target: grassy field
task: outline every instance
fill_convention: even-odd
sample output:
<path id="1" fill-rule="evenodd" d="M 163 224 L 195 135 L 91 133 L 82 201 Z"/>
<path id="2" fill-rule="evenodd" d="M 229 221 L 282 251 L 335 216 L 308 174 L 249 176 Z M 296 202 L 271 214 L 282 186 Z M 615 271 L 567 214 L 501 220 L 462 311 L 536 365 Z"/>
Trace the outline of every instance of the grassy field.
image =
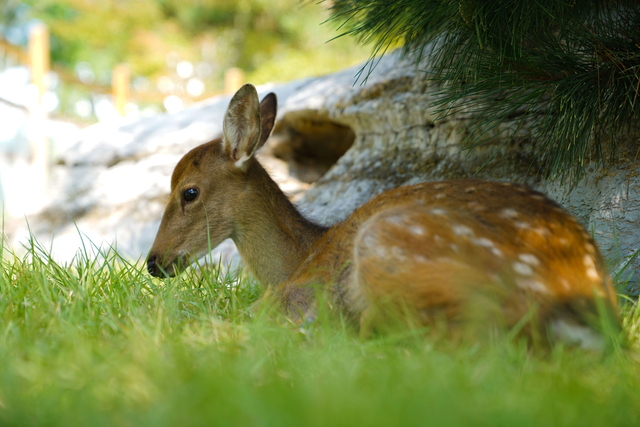
<path id="1" fill-rule="evenodd" d="M 58 265 L 37 244 L 26 257 L 18 257 L 0 244 L 0 426 L 56 425 L 181 426 L 239 425 L 244 426 L 410 426 L 414 425 L 561 426 L 589 425 L 626 426 L 640 425 L 640 362 L 637 336 L 639 323 L 633 307 L 625 309 L 625 327 L 631 338 L 630 349 L 601 356 L 559 346 L 542 355 L 517 342 L 494 342 L 479 346 L 432 342 L 419 331 L 361 340 L 355 330 L 336 319 L 321 319 L 303 331 L 271 312 L 251 316 L 247 308 L 260 297 L 260 290 L 254 283 L 212 270 L 162 281 L 147 276 L 141 262 L 132 265 L 110 250 L 98 257 L 82 253 L 72 265 Z"/>

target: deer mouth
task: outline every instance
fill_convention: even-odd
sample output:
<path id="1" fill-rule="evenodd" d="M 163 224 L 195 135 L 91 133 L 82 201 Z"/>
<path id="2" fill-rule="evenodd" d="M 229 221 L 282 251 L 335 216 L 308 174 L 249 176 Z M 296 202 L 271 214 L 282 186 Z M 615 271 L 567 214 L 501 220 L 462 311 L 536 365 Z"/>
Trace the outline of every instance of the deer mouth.
<path id="1" fill-rule="evenodd" d="M 147 270 L 151 276 L 155 277 L 164 278 L 173 277 L 183 271 L 189 264 L 187 260 L 187 255 L 184 251 L 180 251 L 177 257 L 170 261 L 162 260 L 156 255 L 150 255 L 147 261 Z"/>

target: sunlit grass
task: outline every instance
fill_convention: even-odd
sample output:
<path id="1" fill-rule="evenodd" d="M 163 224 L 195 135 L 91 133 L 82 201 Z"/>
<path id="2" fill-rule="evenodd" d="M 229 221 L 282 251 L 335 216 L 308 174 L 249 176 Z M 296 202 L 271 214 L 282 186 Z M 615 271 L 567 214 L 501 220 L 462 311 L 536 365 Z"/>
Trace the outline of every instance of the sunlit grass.
<path id="1" fill-rule="evenodd" d="M 497 342 L 482 346 L 434 342 L 417 331 L 360 340 L 356 330 L 328 312 L 304 331 L 274 313 L 248 310 L 258 299 L 261 291 L 251 280 L 211 268 L 163 281 L 148 276 L 141 262 L 128 262 L 111 249 L 95 254 L 88 248 L 67 266 L 56 263 L 33 241 L 26 256 L 18 257 L 5 246 L 1 246 L 0 293 L 0 425 L 119 425 L 132 426 L 219 425 L 330 426 L 379 425 L 609 425 L 633 426 L 640 422 L 640 363 L 638 359 L 639 320 L 634 305 L 628 304 L 624 310 L 625 328 L 632 338 L 629 350 L 601 356 L 559 346 L 547 354 L 536 354 L 520 342 Z"/>

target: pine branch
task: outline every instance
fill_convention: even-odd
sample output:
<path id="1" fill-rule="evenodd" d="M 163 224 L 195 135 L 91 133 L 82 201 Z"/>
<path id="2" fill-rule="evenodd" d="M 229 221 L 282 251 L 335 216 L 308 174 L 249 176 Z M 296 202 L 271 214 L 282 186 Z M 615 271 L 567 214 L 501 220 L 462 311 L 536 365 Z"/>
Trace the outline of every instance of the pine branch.
<path id="1" fill-rule="evenodd" d="M 391 47 L 401 45 L 405 51 L 415 53 L 417 61 L 428 55 L 431 78 L 442 84 L 436 105 L 441 117 L 463 111 L 472 114 L 466 147 L 471 148 L 481 143 L 507 121 L 514 125 L 504 131 L 512 136 L 526 125 L 536 142 L 538 163 L 547 177 L 580 178 L 588 161 L 603 166 L 607 152 L 610 161 L 616 159 L 618 136 L 623 132 L 634 131 L 640 114 L 638 94 L 640 87 L 640 12 L 637 1 L 574 1 L 548 0 L 544 2 L 528 0 L 335 0 L 334 17 L 347 20 L 345 34 L 355 35 L 363 42 L 374 42 L 373 57 Z"/>

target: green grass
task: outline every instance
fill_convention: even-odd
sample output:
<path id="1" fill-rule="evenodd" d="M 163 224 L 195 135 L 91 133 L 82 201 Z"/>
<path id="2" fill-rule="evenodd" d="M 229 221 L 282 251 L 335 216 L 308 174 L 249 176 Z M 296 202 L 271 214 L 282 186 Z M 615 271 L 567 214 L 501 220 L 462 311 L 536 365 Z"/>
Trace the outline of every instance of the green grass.
<path id="1" fill-rule="evenodd" d="M 212 268 L 165 281 L 150 278 L 140 263 L 131 264 L 110 250 L 97 257 L 85 253 L 70 265 L 58 265 L 35 243 L 26 256 L 18 257 L 0 244 L 0 426 L 56 425 L 181 426 L 239 425 L 244 426 L 361 426 L 462 425 L 513 426 L 638 425 L 640 421 L 640 362 L 637 337 L 639 323 L 634 307 L 627 307 L 624 316 L 631 343 L 627 350 L 603 356 L 557 346 L 548 354 L 538 354 L 520 343 L 498 341 L 479 346 L 433 342 L 418 331 L 360 340 L 355 330 L 328 314 L 303 331 L 270 312 L 251 317 L 248 307 L 259 298 L 260 289 L 248 279 L 237 279 Z"/>

